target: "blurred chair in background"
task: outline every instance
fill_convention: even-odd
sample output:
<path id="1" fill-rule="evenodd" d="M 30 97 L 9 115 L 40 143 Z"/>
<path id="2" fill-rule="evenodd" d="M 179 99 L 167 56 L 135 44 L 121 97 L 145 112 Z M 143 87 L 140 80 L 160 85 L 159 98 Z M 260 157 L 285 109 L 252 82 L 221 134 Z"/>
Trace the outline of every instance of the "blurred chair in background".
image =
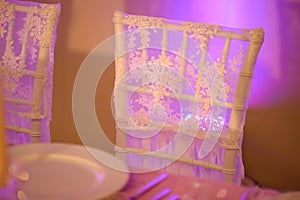
<path id="1" fill-rule="evenodd" d="M 5 127 L 7 134 L 8 145 L 36 142 L 50 142 L 50 124 L 52 116 L 52 98 L 53 76 L 54 52 L 56 37 L 56 28 L 59 20 L 60 8 L 60 4 L 46 4 L 23 1 L 0 0 L 0 59 L 1 81 L 3 88 L 5 119 Z"/>

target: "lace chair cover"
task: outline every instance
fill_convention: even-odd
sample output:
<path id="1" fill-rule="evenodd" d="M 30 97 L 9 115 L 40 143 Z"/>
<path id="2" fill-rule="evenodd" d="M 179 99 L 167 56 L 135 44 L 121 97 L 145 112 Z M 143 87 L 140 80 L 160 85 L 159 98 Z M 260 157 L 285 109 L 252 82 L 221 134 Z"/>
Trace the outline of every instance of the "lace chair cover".
<path id="1" fill-rule="evenodd" d="M 154 17 L 130 15 L 116 10 L 114 17 L 116 40 L 116 65 L 114 99 L 116 126 L 116 149 L 117 155 L 123 158 L 136 169 L 140 171 L 163 168 L 167 172 L 173 172 L 213 180 L 240 183 L 244 175 L 241 151 L 241 145 L 245 115 L 254 65 L 264 37 L 263 29 L 245 30 L 193 22 L 177 21 Z"/>
<path id="2" fill-rule="evenodd" d="M 56 27 L 58 22 L 60 10 L 60 4 L 46 4 L 23 1 L 0 0 L 0 62 L 2 89 L 4 99 L 5 121 L 5 128 L 7 132 L 7 136 L 8 144 L 18 144 L 34 142 L 50 142 L 50 124 L 52 116 L 52 97 L 53 77 L 54 49 L 56 38 Z"/>

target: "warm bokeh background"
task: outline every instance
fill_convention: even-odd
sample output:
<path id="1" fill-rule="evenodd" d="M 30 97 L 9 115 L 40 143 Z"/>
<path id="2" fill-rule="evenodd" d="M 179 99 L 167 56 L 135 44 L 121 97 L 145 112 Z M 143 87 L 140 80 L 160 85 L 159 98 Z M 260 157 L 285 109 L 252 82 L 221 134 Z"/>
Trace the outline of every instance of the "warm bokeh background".
<path id="1" fill-rule="evenodd" d="M 39 2 L 61 2 L 62 10 L 58 29 L 55 59 L 53 109 L 53 122 L 51 126 L 52 142 L 81 143 L 74 125 L 72 113 L 72 90 L 76 74 L 83 60 L 93 48 L 114 33 L 112 19 L 114 10 L 119 10 L 133 14 L 151 15 L 176 19 L 200 21 L 208 23 L 215 23 L 228 26 L 235 26 L 247 28 L 262 27 L 266 30 L 265 41 L 257 62 L 251 99 L 246 122 L 243 151 L 246 175 L 256 180 L 260 185 L 284 190 L 300 190 L 300 76 L 300 58 L 299 54 L 300 40 L 300 1 L 296 0 L 228 0 L 187 0 L 183 1 L 177 0 L 112 0 L 108 1 L 100 0 L 39 0 Z M 96 108 L 100 124 L 107 135 L 113 142 L 115 138 L 114 123 L 111 112 L 110 99 L 113 88 L 114 70 L 114 63 L 112 63 L 105 72 L 99 83 L 96 96 Z"/>

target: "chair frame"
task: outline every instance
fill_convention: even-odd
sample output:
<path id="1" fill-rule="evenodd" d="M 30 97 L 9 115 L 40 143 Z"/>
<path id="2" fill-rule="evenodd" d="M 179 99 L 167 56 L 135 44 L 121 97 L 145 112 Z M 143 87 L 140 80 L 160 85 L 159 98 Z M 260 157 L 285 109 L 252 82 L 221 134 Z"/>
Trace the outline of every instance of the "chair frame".
<path id="1" fill-rule="evenodd" d="M 239 142 L 241 138 L 244 125 L 245 113 L 251 85 L 255 62 L 264 39 L 264 31 L 262 28 L 256 29 L 251 29 L 243 30 L 239 33 L 223 30 L 222 26 L 219 30 L 211 33 L 203 34 L 209 39 L 211 36 L 216 37 L 226 38 L 225 45 L 222 54 L 222 62 L 225 62 L 227 57 L 231 40 L 249 41 L 249 45 L 246 54 L 239 76 L 233 104 L 226 104 L 226 107 L 232 108 L 229 124 L 228 133 L 224 139 L 223 137 L 223 145 L 225 149 L 224 165 L 218 165 L 211 163 L 198 160 L 183 158 L 178 159 L 169 155 L 165 155 L 160 153 L 151 153 L 151 155 L 159 158 L 168 159 L 189 164 L 196 165 L 206 168 L 222 171 L 224 176 L 224 180 L 228 182 L 234 182 L 234 177 L 236 173 L 236 157 L 238 153 L 238 149 L 240 148 Z M 118 126 L 116 129 L 116 142 L 117 146 L 115 150 L 118 154 L 123 155 L 128 152 L 145 155 L 147 151 L 140 149 L 126 147 L 126 135 Z M 184 26 L 173 23 L 166 19 L 153 17 L 129 15 L 130 17 L 135 19 L 135 24 L 143 24 L 143 20 L 154 20 L 162 22 L 160 28 L 162 28 L 174 31 L 184 32 Z M 130 21 L 126 19 L 127 14 L 117 11 L 115 11 L 113 20 L 116 35 L 120 34 L 125 31 L 124 25 L 130 25 Z M 115 62 L 118 69 L 118 74 L 116 74 L 116 81 L 118 81 L 118 77 L 125 73 L 124 69 L 125 63 L 125 58 L 122 56 L 116 58 Z M 122 39 L 117 37 L 116 44 L 116 52 L 121 52 L 125 45 L 126 45 Z M 150 23 L 146 25 L 136 25 L 140 28 L 150 28 L 155 27 Z M 146 50 L 142 49 L 142 58 L 148 59 Z M 122 111 L 117 111 L 121 113 L 121 114 L 116 113 L 116 120 L 122 119 Z M 162 44 L 167 46 L 167 41 L 162 41 Z M 205 45 L 204 50 L 208 50 L 208 44 Z M 161 49 L 166 49 L 164 45 Z"/>
<path id="2" fill-rule="evenodd" d="M 39 42 L 39 46 L 37 58 L 37 65 L 35 71 L 27 70 L 25 69 L 23 73 L 25 75 L 34 76 L 34 84 L 32 101 L 30 101 L 19 99 L 9 99 L 4 97 L 4 102 L 6 102 L 24 105 L 30 105 L 31 109 L 29 113 L 23 113 L 24 117 L 29 118 L 31 121 L 30 129 L 19 127 L 16 125 L 6 125 L 4 129 L 13 131 L 17 133 L 22 133 L 30 135 L 30 142 L 41 142 L 42 129 L 42 119 L 47 117 L 43 111 L 42 103 L 45 96 L 44 86 L 45 82 L 48 78 L 52 78 L 46 72 L 46 66 L 48 61 L 52 46 L 53 39 L 55 39 L 53 33 L 56 28 L 56 24 L 59 16 L 60 10 L 56 5 L 47 4 L 43 5 L 39 8 L 35 6 L 24 4 L 15 4 L 8 2 L 3 2 L 6 7 L 9 20 L 7 22 L 8 30 L 6 40 L 6 45 L 5 52 L 9 51 L 10 46 L 9 44 L 13 42 L 13 36 L 15 22 L 14 21 L 16 12 L 22 13 L 26 13 L 26 18 L 25 25 L 27 28 L 25 29 L 24 36 L 22 43 L 20 55 L 17 55 L 21 58 L 21 62 L 24 62 L 26 55 L 26 48 L 27 48 L 30 26 L 31 26 L 30 22 L 33 15 L 37 15 L 42 17 L 45 19 L 42 34 L 38 37 Z M 5 65 L 0 67 L 5 68 Z"/>

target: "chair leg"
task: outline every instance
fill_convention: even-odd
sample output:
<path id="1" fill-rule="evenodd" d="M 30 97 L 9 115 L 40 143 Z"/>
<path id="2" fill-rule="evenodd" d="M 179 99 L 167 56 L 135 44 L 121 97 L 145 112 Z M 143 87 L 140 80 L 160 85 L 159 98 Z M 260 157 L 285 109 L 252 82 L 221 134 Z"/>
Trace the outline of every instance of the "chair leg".
<path id="1" fill-rule="evenodd" d="M 234 178 L 236 173 L 236 162 L 237 150 L 233 149 L 225 149 L 224 162 L 224 172 L 223 170 L 224 180 L 225 182 L 229 182 L 233 183 L 234 182 Z M 238 184 L 240 184 L 239 182 Z"/>
<path id="2" fill-rule="evenodd" d="M 31 135 L 30 142 L 33 143 L 41 142 L 41 120 L 39 119 L 35 119 L 31 120 L 31 131 L 32 131 Z"/>

